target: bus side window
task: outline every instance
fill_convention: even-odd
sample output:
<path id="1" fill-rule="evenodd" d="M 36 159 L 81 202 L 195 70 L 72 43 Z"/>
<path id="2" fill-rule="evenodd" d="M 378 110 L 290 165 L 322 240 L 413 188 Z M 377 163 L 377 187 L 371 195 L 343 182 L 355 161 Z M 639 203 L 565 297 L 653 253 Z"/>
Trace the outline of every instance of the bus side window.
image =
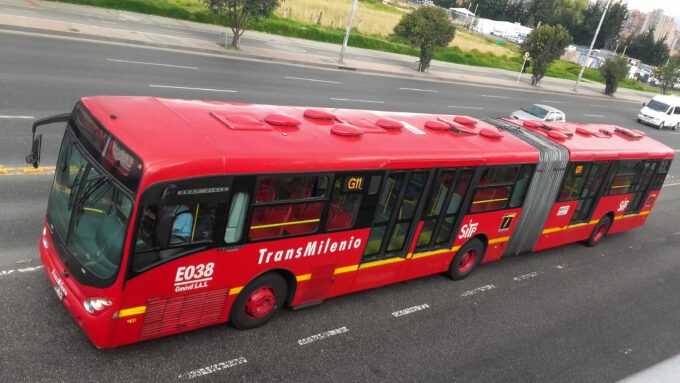
<path id="1" fill-rule="evenodd" d="M 524 200 L 525 195 L 533 172 L 534 167 L 531 165 L 524 165 L 521 169 L 519 174 L 518 179 L 514 186 L 510 200 L 509 207 L 513 208 L 521 206 Z"/>
<path id="2" fill-rule="evenodd" d="M 349 179 L 359 179 L 352 177 L 337 178 L 332 192 L 325 229 L 329 231 L 352 228 L 355 224 L 363 194 L 360 189 L 356 190 L 351 190 L 345 186 L 350 182 Z"/>
<path id="3" fill-rule="evenodd" d="M 245 219 L 249 201 L 249 195 L 245 192 L 238 192 L 233 195 L 224 239 L 227 244 L 231 244 L 239 242 L 242 238 L 245 226 Z"/>

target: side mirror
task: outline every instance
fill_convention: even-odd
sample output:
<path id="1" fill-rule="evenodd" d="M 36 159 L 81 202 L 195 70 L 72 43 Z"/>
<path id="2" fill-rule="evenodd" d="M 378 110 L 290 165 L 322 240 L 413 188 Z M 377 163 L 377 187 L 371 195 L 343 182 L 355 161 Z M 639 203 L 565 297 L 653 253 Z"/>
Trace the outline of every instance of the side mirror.
<path id="1" fill-rule="evenodd" d="M 644 101 L 642 104 L 643 107 L 647 105 L 646 104 Z"/>
<path id="2" fill-rule="evenodd" d="M 25 160 L 28 164 L 32 164 L 34 168 L 38 168 L 40 160 L 41 147 L 42 143 L 42 134 L 39 134 L 34 137 L 32 144 L 31 152 L 27 155 Z"/>

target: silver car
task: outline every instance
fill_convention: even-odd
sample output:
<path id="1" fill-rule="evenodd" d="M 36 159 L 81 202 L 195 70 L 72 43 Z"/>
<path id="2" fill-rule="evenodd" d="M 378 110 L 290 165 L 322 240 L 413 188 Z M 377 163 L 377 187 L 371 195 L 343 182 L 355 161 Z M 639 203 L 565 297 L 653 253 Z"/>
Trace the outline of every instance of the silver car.
<path id="1" fill-rule="evenodd" d="M 560 110 L 550 106 L 542 104 L 533 104 L 515 111 L 511 113 L 510 117 L 515 119 L 541 121 L 547 121 L 566 122 L 565 113 Z"/>

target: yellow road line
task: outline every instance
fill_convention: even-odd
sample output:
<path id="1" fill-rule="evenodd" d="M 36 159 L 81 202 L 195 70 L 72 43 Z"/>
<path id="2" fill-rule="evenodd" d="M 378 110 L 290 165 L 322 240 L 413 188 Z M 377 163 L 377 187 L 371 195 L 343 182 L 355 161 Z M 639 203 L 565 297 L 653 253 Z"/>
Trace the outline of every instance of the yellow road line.
<path id="1" fill-rule="evenodd" d="M 9 175 L 7 176 L 16 175 L 31 175 L 35 174 L 48 175 L 52 175 L 55 171 L 55 167 L 40 167 L 36 168 L 30 167 L 0 167 L 0 175 Z"/>

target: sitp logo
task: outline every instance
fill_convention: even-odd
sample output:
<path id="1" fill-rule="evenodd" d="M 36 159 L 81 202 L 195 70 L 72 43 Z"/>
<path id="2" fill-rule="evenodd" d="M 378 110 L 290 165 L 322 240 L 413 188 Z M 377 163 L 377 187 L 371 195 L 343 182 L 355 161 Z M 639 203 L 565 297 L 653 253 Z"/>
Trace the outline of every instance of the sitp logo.
<path id="1" fill-rule="evenodd" d="M 478 222 L 474 222 L 471 220 L 466 224 L 465 224 L 461 227 L 461 231 L 459 236 L 458 237 L 459 239 L 470 238 L 477 230 L 478 225 L 479 223 Z"/>
<path id="2" fill-rule="evenodd" d="M 621 212 L 626 210 L 630 202 L 627 198 L 626 200 L 622 201 L 621 202 L 618 209 L 618 212 Z"/>

